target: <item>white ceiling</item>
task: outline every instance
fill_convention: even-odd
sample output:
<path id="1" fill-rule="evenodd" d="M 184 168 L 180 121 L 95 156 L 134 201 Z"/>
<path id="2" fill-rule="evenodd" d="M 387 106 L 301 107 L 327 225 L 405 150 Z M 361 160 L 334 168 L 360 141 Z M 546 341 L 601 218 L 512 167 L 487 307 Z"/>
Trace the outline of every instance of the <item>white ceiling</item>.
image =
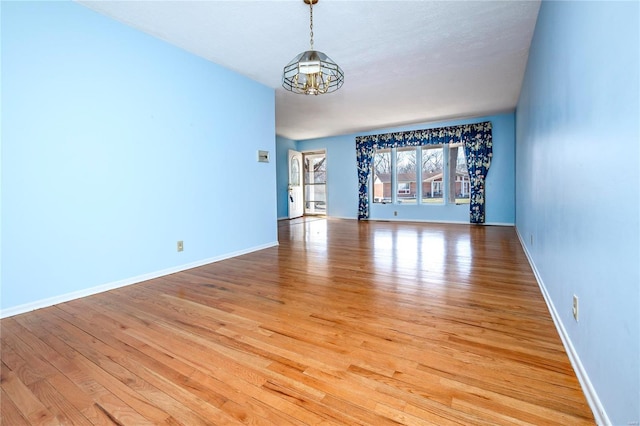
<path id="1" fill-rule="evenodd" d="M 433 1 L 321 0 L 314 8 L 314 48 L 326 54 L 341 66 L 345 74 L 344 86 L 335 93 L 317 96 L 298 95 L 286 91 L 281 87 L 282 68 L 299 53 L 309 49 L 309 8 L 302 0 L 210 1 L 100 1 L 78 0 L 85 6 L 248 77 L 276 90 L 276 134 L 295 140 L 323 137 L 406 124 L 482 115 L 513 110 L 517 102 L 540 1 Z"/>

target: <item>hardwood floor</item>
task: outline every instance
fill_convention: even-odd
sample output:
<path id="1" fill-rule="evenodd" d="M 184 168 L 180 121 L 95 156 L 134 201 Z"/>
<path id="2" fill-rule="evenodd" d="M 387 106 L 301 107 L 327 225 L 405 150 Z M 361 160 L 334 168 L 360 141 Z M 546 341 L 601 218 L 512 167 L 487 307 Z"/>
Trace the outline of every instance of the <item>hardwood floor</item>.
<path id="1" fill-rule="evenodd" d="M 1 325 L 1 418 L 4 425 L 39 424 L 178 425 L 234 424 L 313 425 L 445 425 L 590 424 L 594 421 L 513 228 L 507 227 L 369 222 L 342 220 L 311 219 L 279 222 L 280 246 L 2 320 Z"/>

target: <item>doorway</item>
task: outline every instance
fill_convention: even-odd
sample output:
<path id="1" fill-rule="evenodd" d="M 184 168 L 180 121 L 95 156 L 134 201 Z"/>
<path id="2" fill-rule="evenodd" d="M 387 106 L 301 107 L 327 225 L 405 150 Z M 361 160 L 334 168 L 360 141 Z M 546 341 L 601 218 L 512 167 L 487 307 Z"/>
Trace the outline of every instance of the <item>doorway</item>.
<path id="1" fill-rule="evenodd" d="M 323 151 L 303 152 L 304 176 L 304 215 L 326 215 L 327 211 L 327 176 L 326 151 L 322 150 Z"/>

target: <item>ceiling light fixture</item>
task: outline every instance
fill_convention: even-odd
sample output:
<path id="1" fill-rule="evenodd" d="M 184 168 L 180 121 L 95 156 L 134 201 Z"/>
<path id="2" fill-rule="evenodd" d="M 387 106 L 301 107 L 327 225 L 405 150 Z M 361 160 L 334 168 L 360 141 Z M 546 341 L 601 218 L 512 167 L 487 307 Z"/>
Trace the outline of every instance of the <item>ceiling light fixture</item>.
<path id="1" fill-rule="evenodd" d="M 284 68 L 282 85 L 285 89 L 298 94 L 315 95 L 329 93 L 338 90 L 342 85 L 344 81 L 344 74 L 341 68 L 323 52 L 314 50 L 313 31 L 313 4 L 317 4 L 318 0 L 303 0 L 310 8 L 310 45 L 311 49 L 298 55 Z"/>

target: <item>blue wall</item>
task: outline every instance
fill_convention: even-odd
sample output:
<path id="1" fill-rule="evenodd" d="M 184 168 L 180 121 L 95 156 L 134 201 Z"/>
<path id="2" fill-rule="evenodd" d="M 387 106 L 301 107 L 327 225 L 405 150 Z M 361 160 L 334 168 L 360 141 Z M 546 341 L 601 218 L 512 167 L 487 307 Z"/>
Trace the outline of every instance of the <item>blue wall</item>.
<path id="1" fill-rule="evenodd" d="M 275 163 L 257 163 L 257 149 L 275 151 L 275 111 L 273 90 L 71 2 L 2 2 L 2 297 L 1 308 L 15 308 L 109 284 L 277 243 L 275 182 Z M 177 253 L 176 240 L 184 240 L 185 252 Z"/>
<path id="2" fill-rule="evenodd" d="M 494 157 L 486 180 L 486 220 L 488 224 L 515 224 L 515 131 L 514 114 L 510 113 L 470 119 L 463 119 L 376 130 L 349 135 L 301 141 L 296 142 L 296 148 L 301 151 L 309 151 L 327 149 L 327 194 L 328 216 L 357 219 L 358 190 L 355 145 L 355 136 L 457 125 L 485 121 L 491 121 L 493 125 Z M 434 221 L 456 222 L 469 223 L 469 205 L 445 205 L 425 206 L 371 204 L 371 219 Z M 282 150 L 290 144 L 279 144 L 277 149 Z M 278 198 L 286 197 L 286 193 L 278 192 Z M 278 162 L 278 168 L 288 167 Z M 398 211 L 398 216 L 393 216 L 393 211 Z"/>
<path id="3" fill-rule="evenodd" d="M 640 315 L 640 277 L 639 100 L 640 11 L 638 2 L 542 2 L 516 116 L 517 130 L 516 225 L 560 322 L 560 327 L 566 333 L 585 374 L 612 423 L 616 425 L 637 424 L 640 420 Z M 580 313 L 578 323 L 572 317 L 572 297 L 575 293 L 579 298 Z"/>
<path id="4" fill-rule="evenodd" d="M 357 182 L 355 143 L 354 135 L 299 141 L 297 145 L 300 151 L 309 151 L 326 150 L 327 183 L 327 214 L 332 217 L 343 218 L 357 218 L 357 212 L 358 189 Z"/>

